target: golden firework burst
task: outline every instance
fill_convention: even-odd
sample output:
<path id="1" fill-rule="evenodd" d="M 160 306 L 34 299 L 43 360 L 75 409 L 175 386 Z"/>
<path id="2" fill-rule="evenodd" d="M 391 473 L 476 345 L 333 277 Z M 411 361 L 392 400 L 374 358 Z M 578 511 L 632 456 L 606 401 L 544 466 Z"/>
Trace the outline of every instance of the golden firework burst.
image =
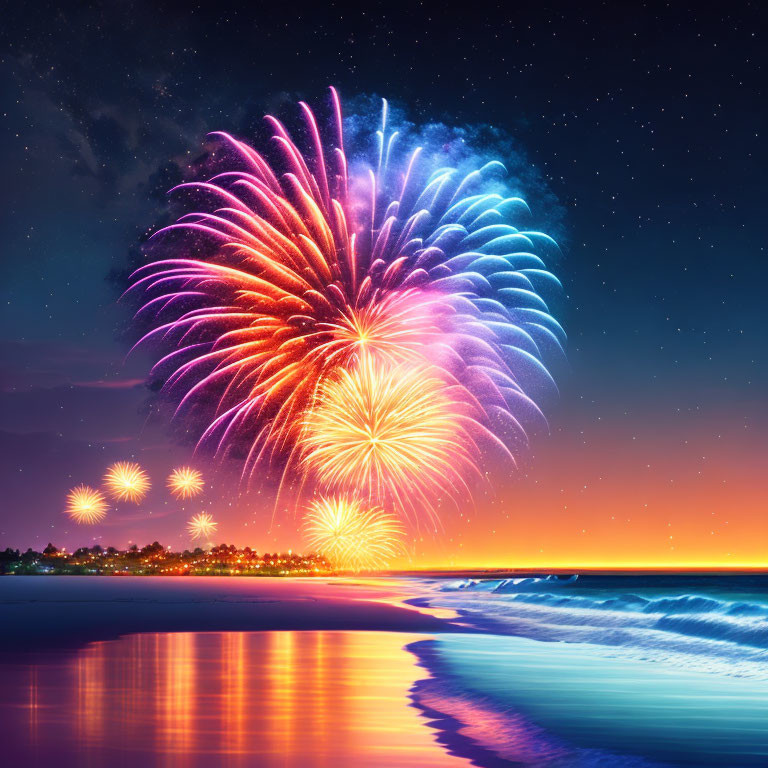
<path id="1" fill-rule="evenodd" d="M 378 507 L 369 508 L 358 499 L 342 496 L 338 497 L 320 497 L 312 501 L 303 521 L 303 531 L 309 546 L 323 556 L 337 568 L 356 571 L 382 569 L 394 557 L 403 552 L 404 531 L 397 518 Z"/>
<path id="2" fill-rule="evenodd" d="M 197 470 L 186 466 L 175 469 L 168 478 L 167 484 L 171 492 L 175 497 L 183 500 L 191 498 L 198 495 L 202 491 L 204 484 L 202 474 Z"/>
<path id="3" fill-rule="evenodd" d="M 81 524 L 93 524 L 99 522 L 105 517 L 108 506 L 104 496 L 101 492 L 88 486 L 81 484 L 70 490 L 67 496 L 65 512 L 74 521 Z"/>
<path id="4" fill-rule="evenodd" d="M 149 477 L 146 473 L 138 464 L 130 462 L 118 462 L 109 466 L 103 481 L 107 493 L 117 501 L 127 501 L 138 503 L 144 499 L 150 487 Z"/>
<path id="5" fill-rule="evenodd" d="M 207 538 L 217 531 L 218 524 L 213 519 L 211 515 L 207 513 L 199 513 L 190 520 L 187 527 L 190 534 L 193 539 L 202 538 Z"/>
<path id="6" fill-rule="evenodd" d="M 482 427 L 473 419 L 471 405 L 455 395 L 456 388 L 449 385 L 427 365 L 393 365 L 363 354 L 358 364 L 350 370 L 342 370 L 320 387 L 316 403 L 305 419 L 302 442 L 304 468 L 318 478 L 322 487 L 328 489 L 365 490 L 370 500 L 386 504 L 391 503 L 398 509 L 430 508 L 440 494 L 455 495 L 466 490 L 464 475 L 475 467 L 473 456 L 477 452 L 471 431 Z"/>

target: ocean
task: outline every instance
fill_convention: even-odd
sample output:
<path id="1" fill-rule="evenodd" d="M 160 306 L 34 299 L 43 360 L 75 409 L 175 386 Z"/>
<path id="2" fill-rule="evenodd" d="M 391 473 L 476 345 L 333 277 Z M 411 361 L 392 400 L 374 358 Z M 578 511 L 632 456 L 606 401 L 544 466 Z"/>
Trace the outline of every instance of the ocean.
<path id="1" fill-rule="evenodd" d="M 576 575 L 494 580 L 425 580 L 422 587 L 427 595 L 416 602 L 454 610 L 470 633 L 441 635 L 409 646 L 433 676 L 415 686 L 414 701 L 428 712 L 453 719 L 453 742 L 484 750 L 487 758 L 525 766 L 768 766 L 768 577 L 761 575 L 630 575 L 624 576 Z"/>

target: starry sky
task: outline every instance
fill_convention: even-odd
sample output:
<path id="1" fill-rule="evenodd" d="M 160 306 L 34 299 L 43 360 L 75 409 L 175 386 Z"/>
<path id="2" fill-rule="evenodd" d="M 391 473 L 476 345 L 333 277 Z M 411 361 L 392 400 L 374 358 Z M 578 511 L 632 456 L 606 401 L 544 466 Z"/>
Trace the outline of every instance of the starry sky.
<path id="1" fill-rule="evenodd" d="M 183 527 L 191 514 L 205 509 L 217 516 L 221 540 L 264 550 L 301 546 L 294 520 L 273 520 L 269 489 L 238 495 L 236 477 L 226 470 L 211 478 L 203 501 L 179 505 L 162 490 L 168 470 L 191 457 L 190 441 L 167 428 L 145 383 L 149 358 L 125 355 L 133 340 L 129 309 L 116 303 L 141 242 L 167 214 L 166 193 L 195 159 L 209 130 L 226 130 L 249 139 L 265 112 L 283 114 L 300 98 L 317 104 L 334 83 L 344 96 L 385 95 L 417 121 L 491 125 L 509 135 L 539 181 L 527 199 L 555 217 L 563 255 L 554 268 L 567 290 L 557 314 L 569 335 L 568 368 L 560 377 L 561 400 L 549 411 L 551 434 L 538 438 L 519 472 L 479 492 L 476 508 L 446 514 L 442 532 L 417 536 L 410 551 L 418 565 L 754 565 L 768 561 L 768 358 L 766 354 L 768 262 L 764 193 L 766 162 L 766 13 L 759 3 L 727 3 L 709 11 L 684 3 L 522 4 L 502 2 L 471 5 L 366 3 L 353 10 L 340 3 L 301 4 L 117 2 L 13 4 L 5 9 L 0 47 L 1 139 L 3 184 L 0 310 L 0 547 L 161 542 L 182 548 L 189 544 Z M 96 485 L 109 461 L 134 458 L 146 466 L 156 486 L 145 505 L 115 512 L 99 528 L 76 529 L 62 513 L 65 492 L 80 481 Z"/>

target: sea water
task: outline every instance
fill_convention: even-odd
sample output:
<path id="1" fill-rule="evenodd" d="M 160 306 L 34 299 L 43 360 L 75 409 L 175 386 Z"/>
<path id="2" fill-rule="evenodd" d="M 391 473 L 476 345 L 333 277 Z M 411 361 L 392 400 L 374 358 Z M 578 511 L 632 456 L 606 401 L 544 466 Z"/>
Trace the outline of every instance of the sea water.
<path id="1" fill-rule="evenodd" d="M 424 581 L 429 604 L 456 610 L 471 634 L 441 635 L 410 647 L 434 676 L 416 687 L 413 700 L 427 711 L 450 716 L 457 746 L 477 745 L 495 758 L 532 766 L 768 766 L 768 579 L 764 576 L 642 576 L 525 577 L 521 579 Z"/>

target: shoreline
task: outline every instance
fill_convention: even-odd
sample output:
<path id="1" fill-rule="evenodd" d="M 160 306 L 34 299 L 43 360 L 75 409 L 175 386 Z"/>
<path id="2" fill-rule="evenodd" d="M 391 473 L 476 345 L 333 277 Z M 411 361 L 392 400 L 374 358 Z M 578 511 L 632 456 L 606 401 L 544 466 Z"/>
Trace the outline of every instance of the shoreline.
<path id="1" fill-rule="evenodd" d="M 109 572 L 105 571 L 85 573 L 43 572 L 0 573 L 0 578 L 11 577 L 51 578 L 55 577 L 76 578 L 118 578 L 197 579 L 216 578 L 224 580 L 231 579 L 317 580 L 340 579 L 407 579 L 411 578 L 430 579 L 469 579 L 492 580 L 535 578 L 547 576 L 701 576 L 745 576 L 768 575 L 768 565 L 754 566 L 735 566 L 647 567 L 643 566 L 623 567 L 590 567 L 494 568 L 434 568 L 407 570 L 386 570 L 374 572 L 358 572 L 331 570 L 312 573 L 302 572 L 257 572 L 219 571 L 212 573 L 147 573 L 123 571 Z"/>
<path id="2" fill-rule="evenodd" d="M 755 634 L 766 613 L 764 575 L 734 576 L 729 580 L 699 574 L 677 579 L 624 574 L 607 580 L 589 576 L 550 594 L 553 579 L 532 585 L 522 578 L 469 589 L 424 579 L 375 577 L 226 579 L 221 577 L 92 579 L 85 577 L 0 580 L 0 659 L 9 671 L 20 670 L 16 686 L 22 697 L 38 689 L 45 700 L 60 702 L 62 686 L 79 702 L 111 702 L 116 739 L 124 739 L 124 709 L 136 706 L 126 717 L 165 744 L 182 702 L 188 702 L 184 722 L 198 724 L 182 732 L 226 752 L 219 726 L 209 729 L 211 701 L 221 702 L 217 717 L 243 724 L 242 712 L 250 711 L 264 733 L 275 737 L 276 755 L 293 743 L 297 716 L 321 738 L 330 701 L 339 707 L 339 681 L 348 714 L 374 701 L 376 711 L 366 723 L 372 735 L 354 749 L 368 750 L 383 719 L 407 719 L 411 735 L 424 749 L 412 768 L 459 760 L 486 768 L 512 764 L 537 765 L 544 756 L 574 764 L 620 764 L 637 768 L 680 763 L 696 744 L 697 757 L 715 752 L 728 764 L 752 768 L 765 753 L 765 638 Z M 146 721 L 140 701 L 149 685 L 160 719 Z M 327 722 L 341 733 L 357 733 L 358 721 L 340 715 Z M 272 711 L 263 712 L 263 696 L 272 697 L 286 729 L 275 731 Z M 363 679 L 376 681 L 381 699 L 359 688 Z M 72 718 L 100 724 L 77 705 Z M 245 698 L 246 679 L 265 678 Z M 427 726 L 437 752 L 425 742 L 419 723 Z M 345 747 L 335 736 L 328 739 L 329 750 Z M 668 719 L 670 708 L 680 708 L 679 721 Z M 392 687 L 394 664 L 398 669 L 396 692 Z M 47 677 L 69 669 L 53 683 Z M 726 707 L 735 717 L 721 720 Z M 504 599 L 505 590 L 522 599 Z"/>

